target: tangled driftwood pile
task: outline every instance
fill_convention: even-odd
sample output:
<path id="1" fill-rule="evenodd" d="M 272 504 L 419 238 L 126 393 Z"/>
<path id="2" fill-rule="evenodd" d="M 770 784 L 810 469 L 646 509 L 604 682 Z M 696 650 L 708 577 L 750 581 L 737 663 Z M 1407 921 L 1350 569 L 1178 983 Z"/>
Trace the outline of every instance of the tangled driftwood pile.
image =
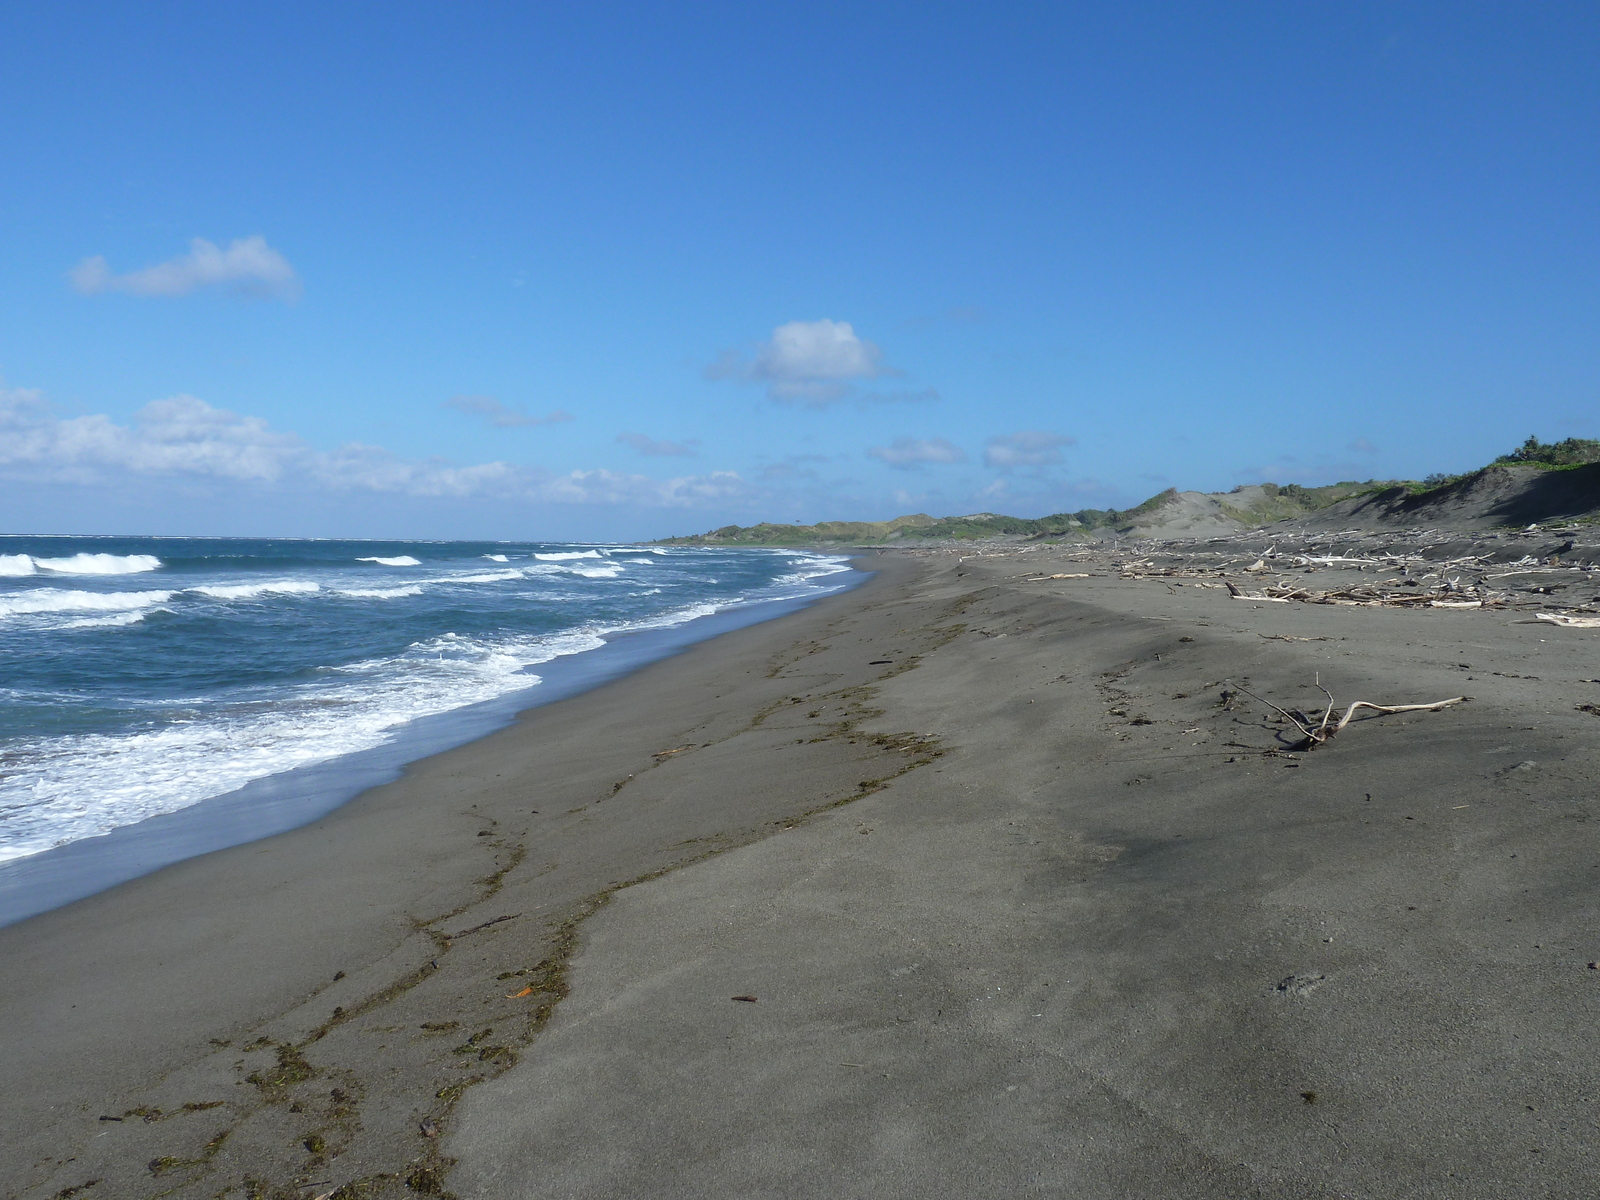
<path id="1" fill-rule="evenodd" d="M 1226 589 L 1233 598 L 1261 603 L 1306 603 L 1408 609 L 1514 611 L 1565 628 L 1600 628 L 1600 536 L 1577 527 L 1567 530 L 1536 529 L 1490 532 L 1423 530 L 1278 531 L 1217 538 L 1055 544 L 988 542 L 957 549 L 957 567 L 972 560 L 1011 560 L 1024 570 L 1013 579 L 1033 583 L 1104 577 L 1158 581 L 1168 586 Z M 901 548 L 899 552 L 922 556 L 951 554 L 951 548 Z"/>
<path id="2" fill-rule="evenodd" d="M 1332 591 L 1320 591 L 1284 585 L 1264 587 L 1258 591 L 1242 589 L 1226 579 L 1225 585 L 1234 599 L 1276 602 L 1301 601 L 1315 603 L 1355 606 L 1426 607 L 1465 609 L 1504 604 L 1505 598 L 1498 596 L 1464 598 L 1459 591 L 1400 593 L 1381 591 L 1375 588 L 1349 588 Z"/>
<path id="3" fill-rule="evenodd" d="M 1444 609 L 1560 609 L 1539 616 L 1569 627 L 1589 627 L 1590 621 L 1581 614 L 1600 614 L 1600 598 L 1590 588 L 1600 585 L 1592 546 L 1576 561 L 1561 557 L 1575 549 L 1570 538 L 1553 544 L 1547 534 L 1465 534 L 1412 530 L 1402 537 L 1350 531 L 1290 542 L 1243 537 L 1188 543 L 1143 544 L 1112 562 L 1120 578 L 1171 580 L 1170 586 L 1185 586 L 1177 581 L 1204 580 L 1187 586 L 1224 586 L 1234 598 L 1259 602 L 1298 602 L 1357 606 Z M 1579 587 L 1589 594 L 1571 595 Z"/>

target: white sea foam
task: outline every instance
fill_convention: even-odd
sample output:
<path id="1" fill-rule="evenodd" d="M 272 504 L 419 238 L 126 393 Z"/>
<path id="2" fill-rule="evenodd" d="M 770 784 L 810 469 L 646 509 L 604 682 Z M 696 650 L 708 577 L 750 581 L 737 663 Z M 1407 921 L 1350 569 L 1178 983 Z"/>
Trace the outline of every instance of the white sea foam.
<path id="1" fill-rule="evenodd" d="M 539 683 L 527 669 L 554 658 L 598 648 L 615 632 L 675 626 L 738 604 L 833 590 L 812 580 L 849 569 L 842 557 L 781 552 L 757 574 L 764 579 L 742 594 L 710 577 L 723 574 L 717 552 L 619 548 L 605 555 L 595 549 L 545 554 L 503 570 L 414 572 L 413 581 L 369 574 L 348 561 L 325 576 L 302 566 L 293 570 L 313 578 L 230 584 L 224 572 L 185 591 L 72 591 L 27 583 L 0 598 L 0 618 L 22 617 L 9 627 L 18 639 L 32 639 L 39 630 L 137 624 L 162 605 L 179 616 L 212 600 L 245 600 L 254 596 L 312 594 L 369 601 L 437 593 L 435 588 L 523 579 L 536 582 L 504 589 L 509 607 L 521 607 L 524 595 L 563 605 L 580 621 L 590 600 L 675 593 L 684 598 L 724 592 L 627 623 L 542 634 L 447 635 L 420 640 L 403 652 L 343 667 L 326 667 L 249 690 L 198 695 L 180 712 L 165 698 L 129 696 L 130 707 L 155 718 L 111 732 L 10 739 L 0 786 L 0 862 L 193 805 L 270 775 L 390 743 L 403 722 L 504 696 Z M 123 653 L 124 634 L 79 634 L 79 644 Z M 633 567 L 672 553 L 647 574 L 650 591 L 624 591 L 643 582 Z M 423 565 L 409 556 L 361 560 L 379 565 Z M 592 583 L 625 574 L 625 582 L 604 588 Z M 179 628 L 151 622 L 152 636 Z M 357 587 L 364 581 L 391 580 L 389 587 Z M 499 589 L 456 594 L 495 597 Z M 365 610 L 353 605 L 344 608 L 353 620 Z M 630 608 L 649 610 L 652 604 L 626 600 Z M 239 620 L 250 619 L 248 605 L 237 606 Z M 142 634 L 127 637 L 127 645 L 144 644 Z M 407 615 L 409 606 L 383 614 Z M 435 611 L 421 600 L 418 613 Z"/>
<path id="2" fill-rule="evenodd" d="M 32 557 L 23 553 L 14 555 L 0 555 L 0 577 L 17 577 L 30 576 L 36 574 L 36 570 Z"/>
<path id="3" fill-rule="evenodd" d="M 481 557 L 499 563 L 505 563 L 509 562 L 509 557 L 504 554 L 486 554 Z"/>
<path id="4" fill-rule="evenodd" d="M 672 627 L 700 618 L 712 615 L 737 602 L 738 597 L 730 597 L 724 602 L 706 601 L 683 606 L 661 613 L 654 617 L 634 621 L 623 627 L 608 632 L 630 632 L 639 630 Z"/>
<path id="5" fill-rule="evenodd" d="M 32 560 L 36 568 L 64 574 L 107 575 L 117 575 L 148 572 L 159 568 L 162 564 L 158 557 L 151 555 L 116 555 L 101 553 L 81 553 L 63 558 L 36 558 Z"/>
<path id="6" fill-rule="evenodd" d="M 348 597 L 359 598 L 391 599 L 421 595 L 423 590 L 420 586 L 414 584 L 406 586 L 384 589 L 361 589 L 357 588 L 345 589 L 339 589 L 337 594 Z"/>
<path id="7" fill-rule="evenodd" d="M 218 599 L 246 599 L 275 594 L 292 595 L 312 594 L 322 589 L 316 582 L 294 580 L 234 585 L 216 585 L 196 586 L 189 591 Z"/>
<path id="8" fill-rule="evenodd" d="M 55 627 L 61 629 L 78 629 L 126 626 L 142 622 L 147 614 L 144 609 L 101 617 L 84 618 L 68 621 Z"/>
<path id="9" fill-rule="evenodd" d="M 804 584 L 816 579 L 851 570 L 847 558 L 832 556 L 817 556 L 804 558 L 792 563 L 797 569 L 789 573 L 776 577 L 773 585 L 787 585 Z"/>
<path id="10" fill-rule="evenodd" d="M 394 728 L 408 721 L 485 701 L 541 682 L 524 668 L 603 646 L 604 638 L 594 631 L 580 630 L 559 634 L 488 641 L 448 635 L 416 643 L 403 655 L 332 668 L 264 710 L 257 704 L 207 701 L 205 717 L 132 733 L 78 735 L 10 744 L 7 776 L 0 783 L 0 810 L 7 817 L 0 831 L 0 861 L 22 857 L 230 792 L 254 780 L 378 746 L 392 740 Z"/>
<path id="11" fill-rule="evenodd" d="M 525 578 L 521 570 L 513 569 L 508 571 L 487 572 L 449 577 L 438 582 L 451 583 L 475 583 L 496 582 L 514 579 Z"/>
<path id="12" fill-rule="evenodd" d="M 47 588 L 41 588 L 0 597 L 0 617 L 61 612 L 113 612 L 140 609 L 168 601 L 173 595 L 171 591 L 93 592 Z"/>
<path id="13" fill-rule="evenodd" d="M 413 566 L 421 566 L 420 561 L 414 557 L 404 555 L 393 557 L 360 557 L 356 561 L 373 563 L 379 565 L 392 567 Z"/>

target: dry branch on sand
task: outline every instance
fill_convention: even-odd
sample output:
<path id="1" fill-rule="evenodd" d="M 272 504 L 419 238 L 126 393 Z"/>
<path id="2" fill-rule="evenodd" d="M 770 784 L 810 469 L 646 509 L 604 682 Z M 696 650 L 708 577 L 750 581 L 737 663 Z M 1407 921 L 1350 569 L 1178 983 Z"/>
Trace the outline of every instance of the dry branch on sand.
<path id="1" fill-rule="evenodd" d="M 1260 591 L 1246 591 L 1239 588 L 1230 581 L 1224 581 L 1231 598 L 1261 602 L 1269 602 L 1288 603 L 1292 597 L 1267 596 Z"/>
<path id="2" fill-rule="evenodd" d="M 1327 706 L 1319 717 L 1309 717 L 1288 711 L 1238 685 L 1233 685 L 1238 691 L 1273 709 L 1299 729 L 1306 739 L 1300 749 L 1309 749 L 1325 744 L 1352 722 L 1358 710 L 1368 709 L 1380 714 L 1389 714 L 1418 711 L 1433 711 L 1467 701 L 1470 697 L 1460 696 L 1435 702 L 1403 705 L 1382 705 L 1360 700 L 1351 703 L 1337 723 L 1333 719 L 1336 706 L 1333 696 L 1317 682 L 1315 686 L 1327 697 Z"/>
<path id="3" fill-rule="evenodd" d="M 1575 628 L 1593 628 L 1600 627 L 1600 617 L 1584 616 L 1574 616 L 1541 612 L 1536 614 L 1536 620 L 1551 623 L 1562 627 Z"/>
<path id="4" fill-rule="evenodd" d="M 1368 588 L 1319 591 L 1285 585 L 1270 585 L 1258 590 L 1246 590 L 1224 580 L 1232 598 L 1260 602 L 1285 602 L 1294 601 L 1349 606 L 1380 606 L 1384 607 L 1474 609 L 1496 602 L 1480 598 L 1462 598 L 1459 593 L 1426 592 L 1414 594 L 1381 593 Z"/>

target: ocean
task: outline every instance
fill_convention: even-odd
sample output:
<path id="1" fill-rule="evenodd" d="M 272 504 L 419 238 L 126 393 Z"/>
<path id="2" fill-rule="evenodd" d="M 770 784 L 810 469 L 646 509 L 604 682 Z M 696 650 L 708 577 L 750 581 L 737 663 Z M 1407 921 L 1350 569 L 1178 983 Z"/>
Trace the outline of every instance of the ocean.
<path id="1" fill-rule="evenodd" d="M 0 537 L 0 868 L 229 795 L 249 797 L 264 779 L 304 777 L 326 790 L 329 766 L 388 750 L 388 765 L 407 760 L 408 727 L 434 729 L 414 747 L 421 753 L 441 748 L 439 717 L 478 711 L 489 718 L 448 724 L 447 743 L 477 736 L 540 700 L 546 674 L 560 668 L 566 694 L 582 683 L 587 656 L 633 637 L 655 657 L 720 626 L 702 618 L 738 610 L 748 619 L 841 589 L 859 578 L 841 557 L 801 551 L 522 543 L 324 541 L 281 539 Z"/>

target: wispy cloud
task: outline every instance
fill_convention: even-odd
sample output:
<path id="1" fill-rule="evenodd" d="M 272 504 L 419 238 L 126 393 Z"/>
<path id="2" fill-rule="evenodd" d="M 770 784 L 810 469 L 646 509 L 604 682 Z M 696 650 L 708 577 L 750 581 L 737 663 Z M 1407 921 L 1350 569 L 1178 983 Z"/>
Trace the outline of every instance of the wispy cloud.
<path id="1" fill-rule="evenodd" d="M 902 437 L 894 440 L 890 445 L 871 447 L 865 452 L 870 456 L 898 469 L 913 469 L 929 463 L 947 464 L 963 462 L 967 457 L 962 450 L 945 439 L 936 437 L 927 439 Z"/>
<path id="2" fill-rule="evenodd" d="M 698 507 L 749 501 L 755 495 L 752 486 L 734 471 L 718 471 L 698 476 L 684 476 L 664 480 L 601 469 L 571 472 L 542 480 L 532 498 L 558 502 L 658 507 Z"/>
<path id="3" fill-rule="evenodd" d="M 572 414 L 559 409 L 555 410 L 543 417 L 534 416 L 520 410 L 507 407 L 494 397 L 478 395 L 458 395 L 444 402 L 444 406 L 467 414 L 482 417 L 496 428 L 532 427 L 574 421 Z"/>
<path id="4" fill-rule="evenodd" d="M 629 446 L 643 456 L 650 457 L 693 456 L 698 452 L 693 448 L 699 444 L 698 439 L 690 439 L 682 443 L 653 439 L 641 433 L 625 432 L 618 435 L 615 439 L 617 443 Z"/>
<path id="5" fill-rule="evenodd" d="M 58 418 L 36 390 L 0 388 L 0 482 L 108 485 L 158 478 L 208 482 L 222 488 L 293 488 L 299 491 L 392 493 L 423 497 L 477 497 L 518 501 L 654 507 L 692 507 L 745 502 L 756 492 L 738 473 L 726 471 L 664 480 L 602 469 L 562 473 L 501 461 L 462 465 L 441 459 L 405 460 L 379 446 L 350 443 L 331 451 L 319 451 L 294 433 L 272 429 L 265 420 L 216 408 L 193 396 L 179 395 L 148 404 L 125 426 L 104 415 Z"/>
<path id="6" fill-rule="evenodd" d="M 815 454 L 787 455 L 781 460 L 763 465 L 755 473 L 755 478 L 764 481 L 788 481 L 818 478 L 818 472 L 812 464 L 819 464 L 829 461 L 830 456 Z"/>
<path id="7" fill-rule="evenodd" d="M 73 286 L 86 296 L 115 291 L 146 297 L 181 297 L 203 288 L 214 288 L 234 295 L 294 301 L 301 295 L 301 281 L 290 263 L 259 235 L 233 240 L 225 250 L 203 238 L 192 239 L 190 252 L 154 266 L 120 275 L 113 273 L 103 255 L 85 259 L 68 273 Z"/>
<path id="8" fill-rule="evenodd" d="M 1048 465 L 1063 462 L 1061 448 L 1075 444 L 1075 438 L 1046 431 L 1035 430 L 991 437 L 987 442 L 984 455 L 985 464 L 991 468 L 1008 469 L 1015 467 Z"/>
<path id="9" fill-rule="evenodd" d="M 1347 448 L 1353 451 L 1366 454 L 1373 454 L 1377 453 L 1377 446 L 1365 437 L 1359 437 L 1349 443 Z"/>
<path id="10" fill-rule="evenodd" d="M 1270 461 L 1257 465 L 1241 467 L 1234 470 L 1235 477 L 1251 482 L 1298 483 L 1308 486 L 1317 486 L 1338 481 L 1359 479 L 1372 469 L 1372 462 L 1346 458 L 1335 458 L 1325 453 L 1318 453 L 1309 462 L 1293 454 L 1280 454 Z"/>
<path id="11" fill-rule="evenodd" d="M 859 337 L 850 323 L 823 319 L 815 321 L 792 321 L 774 328 L 771 338 L 758 347 L 753 358 L 746 361 L 737 351 L 728 351 L 705 371 L 708 378 L 765 383 L 771 400 L 825 406 L 854 394 L 855 382 L 900 374 L 883 364 L 881 351 L 876 345 Z"/>
<path id="12" fill-rule="evenodd" d="M 930 387 L 917 391 L 903 391 L 883 393 L 877 392 L 862 393 L 857 399 L 859 403 L 867 404 L 872 403 L 919 403 L 936 401 L 942 398 L 936 389 Z"/>

